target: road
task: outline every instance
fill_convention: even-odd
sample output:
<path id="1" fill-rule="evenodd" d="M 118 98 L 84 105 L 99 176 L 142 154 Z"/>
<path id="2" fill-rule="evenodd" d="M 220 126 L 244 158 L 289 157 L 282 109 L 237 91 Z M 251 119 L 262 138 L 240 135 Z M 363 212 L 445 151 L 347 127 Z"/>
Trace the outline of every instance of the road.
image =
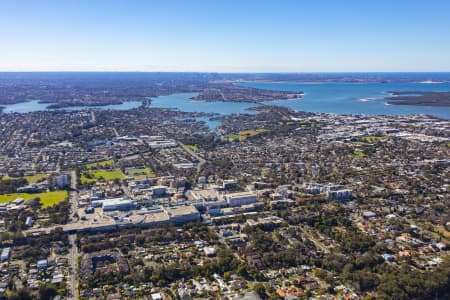
<path id="1" fill-rule="evenodd" d="M 96 123 L 96 119 L 95 112 L 93 111 L 91 111 L 91 122 L 95 124 Z"/>
<path id="2" fill-rule="evenodd" d="M 309 238 L 309 240 L 313 242 L 317 248 L 320 248 L 324 253 L 329 254 L 330 252 L 330 250 L 319 241 L 315 238 L 313 236 L 309 231 L 309 230 L 303 227 L 299 226 L 298 227 L 302 232 L 304 234 Z"/>
<path id="3" fill-rule="evenodd" d="M 72 299 L 76 300 L 79 299 L 78 288 L 78 279 L 77 281 L 78 275 L 77 264 L 78 252 L 78 248 L 75 241 L 76 241 L 76 234 L 71 234 L 73 235 L 69 235 L 69 241 L 71 245 L 70 251 L 68 259 L 69 259 L 70 271 L 70 285 L 71 293 L 68 299 Z"/>
<path id="4" fill-rule="evenodd" d="M 71 182 L 70 186 L 72 191 L 70 192 L 71 210 L 72 217 L 72 221 L 77 221 L 78 219 L 75 214 L 77 213 L 78 201 L 77 181 L 77 175 L 75 170 L 72 170 L 71 173 Z"/>
<path id="5" fill-rule="evenodd" d="M 61 171 L 61 156 L 59 156 L 57 160 L 56 169 L 55 171 L 58 173 L 62 172 Z"/>
<path id="6" fill-rule="evenodd" d="M 200 162 L 197 165 L 197 175 L 201 173 L 200 172 L 203 166 L 206 162 L 206 160 L 201 157 L 193 151 L 188 147 L 182 143 L 180 142 L 178 142 L 180 146 L 192 156 Z"/>
<path id="7" fill-rule="evenodd" d="M 119 137 L 118 130 L 117 132 L 116 128 L 113 127 L 111 128 L 116 137 Z"/>
<path id="8" fill-rule="evenodd" d="M 79 299 L 78 291 L 77 270 L 76 258 L 78 257 L 78 249 L 76 243 L 75 244 L 76 238 L 76 234 L 71 234 L 73 235 L 69 235 L 69 241 L 71 246 L 69 255 L 70 275 L 70 282 L 71 294 L 69 299 Z M 77 178 L 76 170 L 71 170 L 71 190 L 72 190 L 70 194 L 71 208 L 72 221 L 77 221 L 78 217 L 76 216 L 78 204 Z"/>

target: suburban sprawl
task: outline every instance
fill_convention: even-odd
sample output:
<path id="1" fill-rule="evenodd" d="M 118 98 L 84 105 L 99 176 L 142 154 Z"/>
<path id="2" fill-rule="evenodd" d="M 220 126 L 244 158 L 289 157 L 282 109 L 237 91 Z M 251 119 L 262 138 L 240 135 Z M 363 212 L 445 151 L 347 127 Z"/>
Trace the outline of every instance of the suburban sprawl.
<path id="1" fill-rule="evenodd" d="M 263 104 L 244 114 L 218 114 L 151 107 L 149 97 L 192 91 L 199 93 L 192 101 L 263 102 L 270 98 L 300 101 L 301 93 L 278 92 L 237 87 L 224 77 L 194 75 L 193 79 L 172 80 L 146 85 L 137 80 L 118 84 L 108 92 L 101 92 L 105 87 L 97 82 L 79 89 L 64 83 L 64 88 L 54 89 L 47 82 L 35 90 L 28 90 L 26 83 L 3 81 L 3 104 L 16 103 L 26 99 L 47 99 L 56 107 L 105 105 L 131 101 L 143 102 L 141 106 L 128 110 L 97 109 L 75 110 L 48 110 L 25 113 L 0 113 L 0 299 L 141 299 L 164 300 L 217 299 L 241 300 L 354 299 L 448 299 L 450 288 L 450 121 L 425 115 L 385 116 L 344 115 L 300 112 L 288 108 Z M 207 124 L 212 120 L 220 124 L 213 129 Z"/>

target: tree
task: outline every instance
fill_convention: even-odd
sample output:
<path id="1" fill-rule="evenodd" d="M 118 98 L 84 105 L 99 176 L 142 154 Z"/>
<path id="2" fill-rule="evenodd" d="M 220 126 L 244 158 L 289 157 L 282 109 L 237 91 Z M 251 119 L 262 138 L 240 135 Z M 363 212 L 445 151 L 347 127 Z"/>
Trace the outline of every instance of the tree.
<path id="1" fill-rule="evenodd" d="M 40 286 L 39 289 L 39 298 L 42 300 L 49 300 L 56 296 L 58 293 L 57 294 L 57 289 L 55 285 L 48 283 L 45 284 Z"/>
<path id="2" fill-rule="evenodd" d="M 8 297 L 7 299 L 10 300 L 31 300 L 33 299 L 31 294 L 25 289 L 23 288 L 17 291 L 11 293 Z"/>
<path id="3" fill-rule="evenodd" d="M 255 283 L 253 286 L 253 290 L 264 300 L 268 299 L 268 294 L 267 296 L 265 285 L 261 283 Z"/>

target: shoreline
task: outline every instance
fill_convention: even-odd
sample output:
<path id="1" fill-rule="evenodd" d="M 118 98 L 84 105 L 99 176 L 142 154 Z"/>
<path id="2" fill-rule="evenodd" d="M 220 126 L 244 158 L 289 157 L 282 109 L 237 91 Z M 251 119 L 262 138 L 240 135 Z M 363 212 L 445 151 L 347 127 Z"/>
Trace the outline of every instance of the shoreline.
<path id="1" fill-rule="evenodd" d="M 439 92 L 417 91 L 389 91 L 388 94 L 389 96 L 385 98 L 389 104 L 394 105 L 405 105 L 420 106 L 443 107 L 450 107 L 450 92 Z"/>

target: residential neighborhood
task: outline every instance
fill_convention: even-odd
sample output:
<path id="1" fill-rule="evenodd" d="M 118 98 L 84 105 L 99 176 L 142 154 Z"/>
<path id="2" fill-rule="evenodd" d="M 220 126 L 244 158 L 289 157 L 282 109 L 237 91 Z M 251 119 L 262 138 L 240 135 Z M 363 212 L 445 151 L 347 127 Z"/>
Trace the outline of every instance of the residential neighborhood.
<path id="1" fill-rule="evenodd" d="M 450 123 L 446 120 L 410 116 L 406 117 L 334 115 L 295 112 L 282 108 L 261 106 L 255 114 L 221 116 L 221 126 L 213 133 L 203 121 L 184 122 L 187 113 L 164 109 L 165 124 L 158 123 L 159 110 L 144 108 L 126 111 L 91 111 L 2 115 L 0 170 L 1 174 L 1 264 L 0 293 L 6 294 L 24 289 L 36 294 L 53 293 L 57 299 L 201 299 L 218 297 L 226 299 L 361 299 L 376 295 L 386 298 L 395 287 L 387 274 L 402 274 L 408 282 L 448 274 L 449 266 L 449 141 Z"/>

